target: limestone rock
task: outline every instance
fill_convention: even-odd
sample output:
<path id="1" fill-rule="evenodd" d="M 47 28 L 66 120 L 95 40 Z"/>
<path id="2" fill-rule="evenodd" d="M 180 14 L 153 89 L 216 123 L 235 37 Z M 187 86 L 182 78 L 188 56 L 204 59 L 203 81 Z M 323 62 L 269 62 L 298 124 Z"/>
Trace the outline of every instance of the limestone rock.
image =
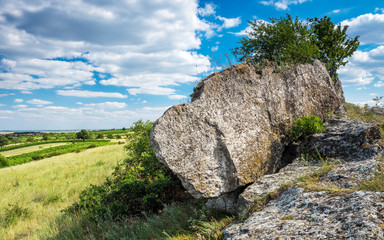
<path id="1" fill-rule="evenodd" d="M 384 230 L 382 226 L 383 221 L 384 201 L 384 196 L 380 193 L 360 191 L 342 195 L 332 195 L 327 192 L 305 192 L 304 189 L 294 186 L 282 194 L 277 200 L 272 202 L 262 211 L 253 213 L 245 222 L 231 225 L 224 230 L 224 239 L 230 240 L 259 239 L 369 239 L 384 239 Z"/>
<path id="2" fill-rule="evenodd" d="M 288 71 L 276 73 L 273 67 L 266 68 L 261 71 L 254 66 L 243 64 L 236 65 L 219 73 L 212 74 L 200 83 L 194 90 L 192 102 L 171 107 L 155 123 L 150 137 L 151 145 L 159 160 L 168 166 L 181 180 L 185 188 L 196 198 L 213 198 L 232 192 L 258 179 L 265 174 L 273 173 L 281 167 L 281 156 L 288 141 L 287 136 L 294 120 L 298 118 L 313 114 L 324 118 L 330 112 L 345 114 L 344 101 L 339 82 L 334 82 L 330 77 L 324 65 L 317 61 L 312 64 L 300 65 Z"/>
<path id="3" fill-rule="evenodd" d="M 383 151 L 384 143 L 381 139 L 380 127 L 378 123 L 372 122 L 367 123 L 359 119 L 354 119 L 350 120 L 346 119 L 329 119 L 327 122 L 327 127 L 323 133 L 316 134 L 310 137 L 299 146 L 297 151 L 300 152 L 306 151 L 315 154 L 319 154 L 324 157 L 336 158 L 348 161 L 352 160 L 356 161 L 371 158 Z"/>

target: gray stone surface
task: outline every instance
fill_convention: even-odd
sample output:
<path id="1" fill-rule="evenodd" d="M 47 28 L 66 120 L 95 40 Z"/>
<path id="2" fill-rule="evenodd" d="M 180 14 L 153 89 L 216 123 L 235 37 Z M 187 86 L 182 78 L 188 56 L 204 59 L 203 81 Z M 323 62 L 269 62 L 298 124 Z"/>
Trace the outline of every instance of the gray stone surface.
<path id="1" fill-rule="evenodd" d="M 341 114 L 345 114 L 344 100 L 339 81 L 334 83 L 323 64 L 317 60 L 314 64 L 300 65 L 288 71 L 276 73 L 273 67 L 266 68 L 261 71 L 254 66 L 243 64 L 235 65 L 224 71 L 210 75 L 197 86 L 194 91 L 192 102 L 171 107 L 155 123 L 150 137 L 151 145 L 159 160 L 166 164 L 181 180 L 185 188 L 196 198 L 212 198 L 233 192 L 269 173 L 273 173 L 281 167 L 281 156 L 288 141 L 287 136 L 294 120 L 298 118 L 313 114 L 323 117 L 331 111 Z"/>
<path id="2" fill-rule="evenodd" d="M 277 200 L 272 202 L 262 211 L 253 213 L 245 222 L 237 224 L 233 224 L 224 230 L 224 239 L 228 240 L 265 239 L 375 239 L 384 239 L 383 219 L 384 209 L 384 196 L 380 193 L 360 191 L 338 196 L 331 195 L 326 192 L 304 192 L 304 189 L 294 186 L 282 194 Z"/>
<path id="3" fill-rule="evenodd" d="M 328 119 L 326 129 L 323 133 L 315 134 L 305 141 L 299 146 L 298 152 L 308 151 L 315 154 L 319 153 L 324 157 L 336 158 L 348 161 L 364 160 L 373 157 L 378 154 L 383 150 L 384 143 L 380 140 L 381 138 L 380 128 L 379 124 L 372 122 L 367 123 L 359 119 L 354 119 L 350 120 L 346 119 Z"/>
<path id="4" fill-rule="evenodd" d="M 378 193 L 355 190 L 359 183 L 372 177 L 379 165 L 383 163 L 377 160 L 378 156 L 361 161 L 340 162 L 329 171 L 322 174 L 316 184 L 323 188 L 337 188 L 350 191 L 344 192 L 340 191 L 339 194 L 333 194 L 327 191 L 315 192 L 306 191 L 297 183 L 286 191 L 276 200 L 271 201 L 265 208 L 258 212 L 253 213 L 248 219 L 241 223 L 233 223 L 224 230 L 225 239 L 311 239 L 384 239 L 384 193 Z M 262 180 L 251 185 L 243 194 L 248 191 L 247 200 L 248 205 L 252 203 L 254 199 L 278 188 L 276 184 L 282 180 L 278 175 L 297 169 L 297 173 L 308 167 L 317 171 L 320 166 L 306 167 L 301 167 L 302 161 L 296 159 L 293 164 L 286 167 L 278 174 L 270 175 L 271 184 L 266 184 Z"/>

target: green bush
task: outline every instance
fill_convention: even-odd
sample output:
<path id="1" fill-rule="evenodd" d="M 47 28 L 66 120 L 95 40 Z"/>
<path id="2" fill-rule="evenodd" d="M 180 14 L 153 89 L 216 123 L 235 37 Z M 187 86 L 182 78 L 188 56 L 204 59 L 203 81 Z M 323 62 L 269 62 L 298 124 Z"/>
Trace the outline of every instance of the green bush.
<path id="1" fill-rule="evenodd" d="M 132 128 L 134 134 L 129 135 L 128 143 L 126 147 L 128 155 L 124 162 L 117 167 L 111 177 L 107 179 L 104 183 L 98 186 L 91 186 L 85 190 L 80 195 L 80 201 L 67 209 L 67 212 L 82 212 L 88 214 L 89 217 L 97 219 L 108 215 L 114 218 L 118 218 L 129 215 L 140 215 L 146 212 L 156 212 L 163 208 L 164 204 L 167 204 L 184 196 L 184 190 L 176 176 L 172 174 L 170 170 L 158 161 L 149 144 L 149 137 L 152 127 L 152 122 L 137 121 Z"/>
<path id="2" fill-rule="evenodd" d="M 9 165 L 7 160 L 4 156 L 0 154 L 0 168 L 5 167 Z"/>
<path id="3" fill-rule="evenodd" d="M 323 122 L 319 117 L 313 115 L 302 118 L 298 118 L 298 119 L 294 121 L 293 127 L 291 130 L 291 141 L 293 141 L 297 140 L 301 138 L 305 138 L 311 134 L 323 132 L 325 130 L 325 126 Z"/>

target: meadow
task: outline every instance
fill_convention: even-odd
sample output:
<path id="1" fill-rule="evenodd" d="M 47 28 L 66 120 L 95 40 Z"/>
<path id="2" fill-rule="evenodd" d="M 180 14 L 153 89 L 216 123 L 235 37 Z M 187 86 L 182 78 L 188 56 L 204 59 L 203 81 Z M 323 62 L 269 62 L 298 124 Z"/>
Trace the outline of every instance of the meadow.
<path id="1" fill-rule="evenodd" d="M 106 177 L 110 175 L 118 162 L 123 160 L 126 156 L 123 145 L 110 145 L 91 149 L 78 153 L 71 153 L 46 159 L 39 161 L 35 161 L 17 166 L 0 169 L 0 239 L 40 239 L 39 232 L 46 227 L 59 216 L 62 214 L 61 211 L 75 202 L 78 201 L 79 193 L 91 184 L 99 184 L 104 181 Z"/>

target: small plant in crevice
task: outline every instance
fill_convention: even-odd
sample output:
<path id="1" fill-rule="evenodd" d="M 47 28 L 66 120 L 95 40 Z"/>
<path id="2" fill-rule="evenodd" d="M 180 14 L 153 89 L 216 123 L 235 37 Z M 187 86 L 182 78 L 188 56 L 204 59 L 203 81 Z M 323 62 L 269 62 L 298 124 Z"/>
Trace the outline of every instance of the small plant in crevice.
<path id="1" fill-rule="evenodd" d="M 294 121 L 293 126 L 291 130 L 291 135 L 290 139 L 292 142 L 297 140 L 300 139 L 304 139 L 308 137 L 309 135 L 322 132 L 325 130 L 325 124 L 319 117 L 312 115 L 302 118 L 299 118 Z"/>

